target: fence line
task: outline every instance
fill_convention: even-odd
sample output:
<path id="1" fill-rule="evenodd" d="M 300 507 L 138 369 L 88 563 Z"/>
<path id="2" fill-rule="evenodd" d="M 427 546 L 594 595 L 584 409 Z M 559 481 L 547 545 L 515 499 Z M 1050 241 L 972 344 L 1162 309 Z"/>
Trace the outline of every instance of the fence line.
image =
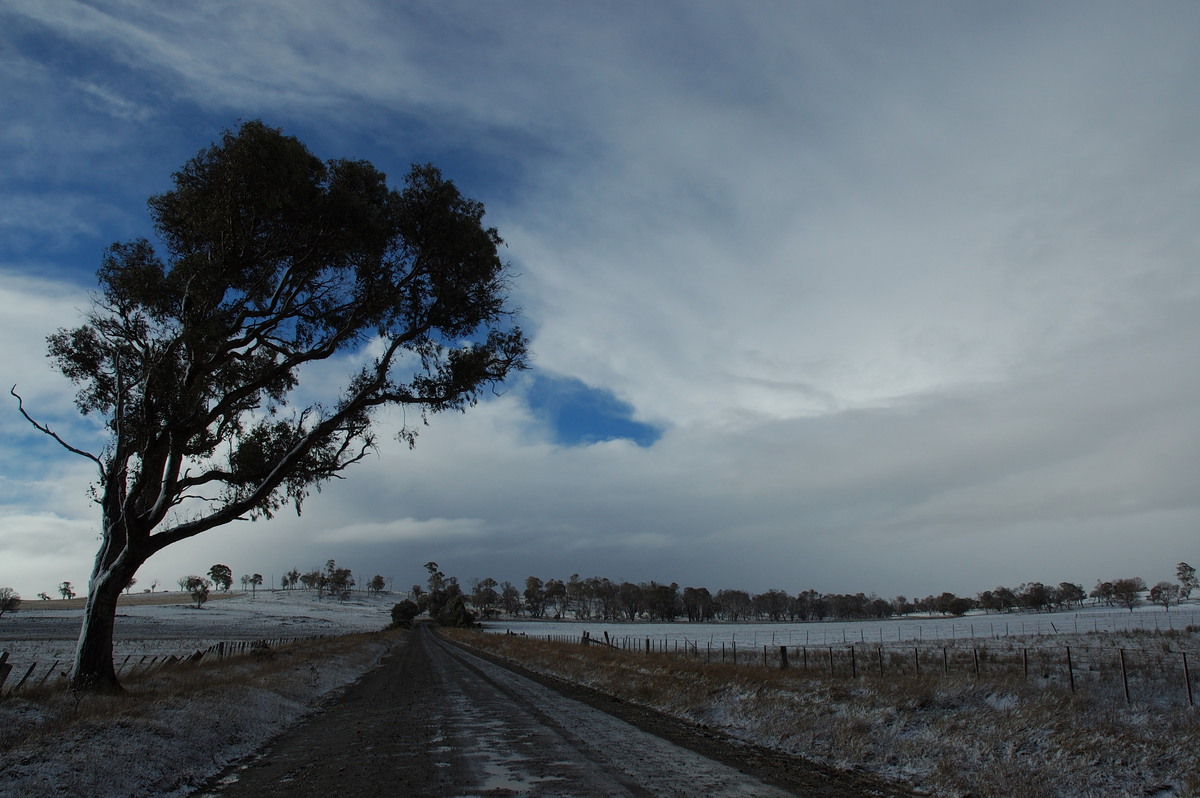
<path id="1" fill-rule="evenodd" d="M 1170 648 L 1138 648 L 1092 645 L 980 645 L 973 639 L 932 646 L 916 640 L 898 643 L 851 643 L 843 645 L 801 646 L 771 645 L 738 647 L 736 641 L 719 643 L 626 636 L 595 638 L 586 629 L 582 635 L 526 635 L 533 639 L 562 643 L 604 646 L 633 654 L 680 656 L 715 663 L 800 670 L 815 676 L 857 679 L 861 677 L 895 678 L 967 675 L 977 678 L 1018 677 L 1068 689 L 1072 694 L 1084 689 L 1114 689 L 1118 684 L 1128 705 L 1137 697 L 1158 699 L 1164 695 L 1163 686 L 1195 708 L 1191 667 L 1200 652 Z"/>
<path id="2" fill-rule="evenodd" d="M 134 661 L 135 654 L 130 654 L 118 663 L 114 659 L 114 667 L 118 675 L 128 676 L 178 664 L 194 664 L 233 657 L 267 653 L 275 648 L 315 638 L 316 636 L 218 642 L 189 654 L 171 655 L 144 655 Z M 26 667 L 21 677 L 5 692 L 5 684 L 14 671 L 14 665 L 8 662 L 10 653 L 4 650 L 0 655 L 0 697 L 15 694 L 28 682 L 40 663 L 35 660 Z M 61 659 L 56 659 L 32 685 L 41 687 L 53 678 L 57 681 L 65 680 L 69 675 L 67 671 L 58 671 L 59 665 L 64 663 Z"/>

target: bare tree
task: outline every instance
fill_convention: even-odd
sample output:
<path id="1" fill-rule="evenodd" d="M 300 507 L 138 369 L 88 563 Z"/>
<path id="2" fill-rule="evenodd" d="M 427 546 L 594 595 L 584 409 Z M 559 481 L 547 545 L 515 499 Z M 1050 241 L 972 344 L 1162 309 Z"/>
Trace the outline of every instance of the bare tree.
<path id="1" fill-rule="evenodd" d="M 6 613 L 18 611 L 21 603 L 21 597 L 12 587 L 0 587 L 0 618 Z"/>

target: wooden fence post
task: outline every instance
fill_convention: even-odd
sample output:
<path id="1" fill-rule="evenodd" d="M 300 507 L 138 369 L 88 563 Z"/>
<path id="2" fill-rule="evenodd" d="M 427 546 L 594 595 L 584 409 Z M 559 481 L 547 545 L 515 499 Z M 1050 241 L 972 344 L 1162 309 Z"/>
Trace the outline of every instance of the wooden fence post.
<path id="1" fill-rule="evenodd" d="M 1073 666 L 1070 646 L 1066 646 L 1066 656 L 1070 688 L 1072 694 L 1076 692 L 1075 680 L 1073 672 Z"/>
<path id="2" fill-rule="evenodd" d="M 789 666 L 787 647 L 782 645 L 780 647 L 780 663 L 781 661 L 780 670 L 787 670 Z"/>
<path id="3" fill-rule="evenodd" d="M 6 663 L 10 653 L 6 651 L 0 653 L 0 691 L 2 691 L 4 683 L 12 669 L 13 665 Z"/>
<path id="4" fill-rule="evenodd" d="M 1189 706 L 1194 707 L 1193 693 L 1186 651 L 1185 650 L 1182 654 L 1183 669 Z"/>
<path id="5" fill-rule="evenodd" d="M 1125 649 L 1122 647 L 1119 651 L 1124 689 L 1124 692 L 1127 705 L 1130 703 L 1130 696 L 1125 655 Z"/>

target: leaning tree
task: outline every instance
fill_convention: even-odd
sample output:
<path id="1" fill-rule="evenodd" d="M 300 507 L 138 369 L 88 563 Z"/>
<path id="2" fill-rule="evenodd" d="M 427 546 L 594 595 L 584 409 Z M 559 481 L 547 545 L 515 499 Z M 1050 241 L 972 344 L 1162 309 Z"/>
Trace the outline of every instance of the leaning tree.
<path id="1" fill-rule="evenodd" d="M 483 225 L 484 205 L 466 197 L 432 165 L 413 166 L 399 188 L 389 188 L 384 174 L 364 160 L 318 160 L 299 140 L 253 120 L 198 153 L 173 176 L 173 189 L 148 200 L 159 246 L 143 239 L 112 245 L 99 266 L 99 291 L 81 326 L 50 335 L 48 352 L 58 369 L 78 386 L 77 408 L 104 420 L 108 437 L 100 452 L 80 449 L 28 413 L 13 389 L 24 418 L 68 450 L 93 461 L 99 472 L 94 491 L 101 515 L 101 534 L 70 683 L 72 690 L 121 691 L 111 656 L 117 596 L 145 560 L 165 547 L 233 521 L 269 518 L 290 502 L 298 513 L 307 493 L 364 458 L 377 444 L 372 421 L 378 407 L 403 406 L 419 411 L 405 416 L 424 422 L 430 412 L 467 409 L 489 388 L 526 365 L 527 340 L 513 319 L 498 232 Z M 351 366 L 336 396 L 306 382 L 306 365 L 336 357 Z M 397 437 L 412 447 L 417 430 L 407 420 Z"/>

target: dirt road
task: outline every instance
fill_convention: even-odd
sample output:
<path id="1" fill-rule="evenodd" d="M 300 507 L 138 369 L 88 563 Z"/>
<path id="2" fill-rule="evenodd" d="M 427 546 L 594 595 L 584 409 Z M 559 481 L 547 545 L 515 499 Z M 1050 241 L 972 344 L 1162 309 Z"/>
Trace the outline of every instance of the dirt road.
<path id="1" fill-rule="evenodd" d="M 336 704 L 304 722 L 250 763 L 224 775 L 222 783 L 195 795 L 228 798 L 284 796 L 691 796 L 885 795 L 894 793 L 869 782 L 855 782 L 686 729 L 672 720 L 621 705 L 642 726 L 673 727 L 686 748 L 580 701 L 574 700 L 547 686 L 440 640 L 428 629 L 420 626 L 382 665 L 351 688 Z M 691 749 L 723 751 L 725 764 Z"/>

